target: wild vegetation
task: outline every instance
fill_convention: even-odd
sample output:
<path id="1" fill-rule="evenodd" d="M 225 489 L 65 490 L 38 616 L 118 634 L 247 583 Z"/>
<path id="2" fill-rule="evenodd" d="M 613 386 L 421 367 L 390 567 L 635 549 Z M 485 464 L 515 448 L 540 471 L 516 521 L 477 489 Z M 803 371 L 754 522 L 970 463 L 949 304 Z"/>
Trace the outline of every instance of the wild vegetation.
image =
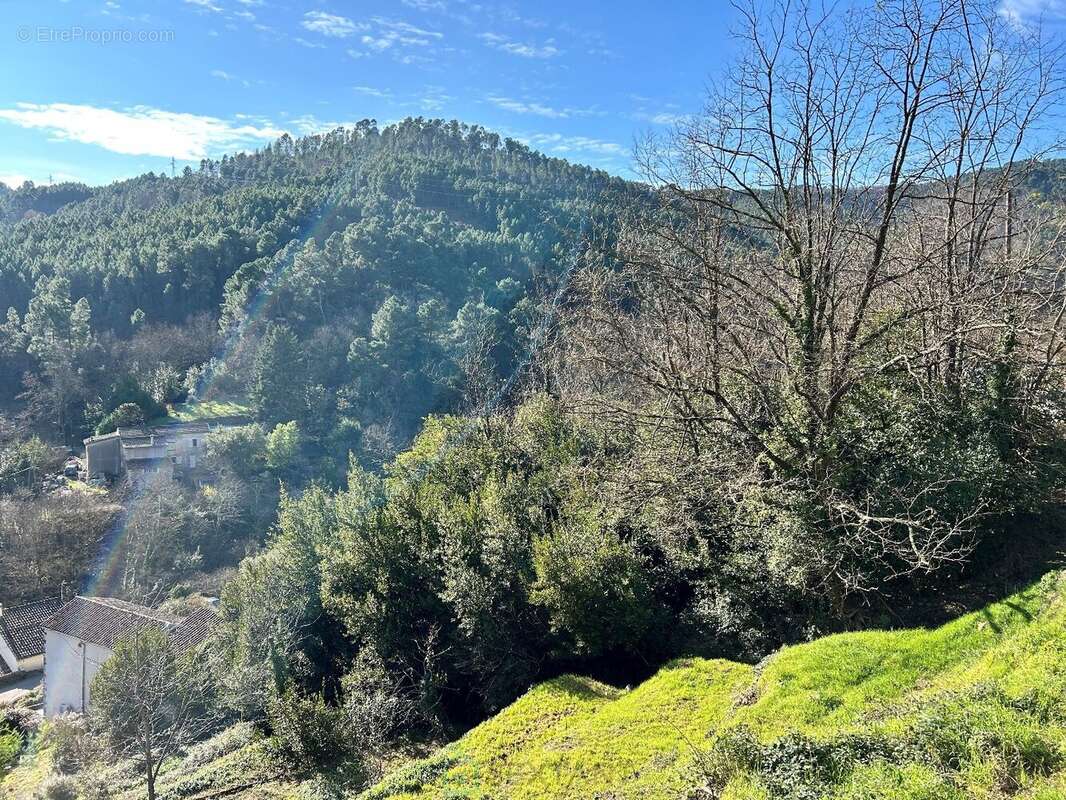
<path id="1" fill-rule="evenodd" d="M 989 1 L 890 0 L 827 12 L 781 1 L 743 5 L 742 58 L 711 90 L 705 112 L 637 150 L 648 183 L 635 185 L 537 154 L 479 128 L 422 119 L 290 141 L 171 177 L 149 175 L 52 206 L 24 187 L 3 208 L 42 207 L 0 236 L 0 291 L 16 300 L 0 336 L 0 367 L 13 423 L 0 477 L 13 524 L 0 520 L 0 567 L 17 570 L 14 547 L 29 536 L 44 554 L 57 549 L 52 508 L 77 504 L 80 526 L 69 564 L 45 558 L 10 585 L 24 596 L 84 574 L 104 528 L 120 534 L 109 561 L 112 591 L 146 602 L 220 592 L 220 621 L 193 682 L 162 642 L 130 641 L 100 675 L 101 712 L 29 735 L 30 755 L 11 779 L 51 762 L 65 792 L 134 795 L 187 798 L 208 791 L 301 791 L 315 796 L 816 798 L 1051 797 L 1064 794 L 1063 681 L 1062 506 L 1066 477 L 1066 303 L 1060 168 L 1041 126 L 1062 98 L 1061 50 Z M 127 496 L 44 496 L 32 477 L 57 458 L 33 433 L 57 443 L 151 419 L 208 417 L 212 412 L 248 418 L 208 437 L 209 486 L 145 481 Z M 153 701 L 167 719 L 122 717 L 121 688 L 147 669 L 165 678 Z M 394 765 L 467 732 L 427 759 Z"/>

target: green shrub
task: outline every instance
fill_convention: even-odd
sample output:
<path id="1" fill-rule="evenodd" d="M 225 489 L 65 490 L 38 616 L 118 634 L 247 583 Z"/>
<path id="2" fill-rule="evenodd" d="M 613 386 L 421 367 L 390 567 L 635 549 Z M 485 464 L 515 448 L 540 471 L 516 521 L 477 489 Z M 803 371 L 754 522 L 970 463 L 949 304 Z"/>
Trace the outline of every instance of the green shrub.
<path id="1" fill-rule="evenodd" d="M 321 695 L 304 695 L 290 689 L 285 694 L 269 703 L 268 718 L 282 756 L 287 758 L 292 764 L 308 767 L 330 767 L 352 756 L 353 737 L 345 710 L 329 705 Z"/>
<path id="2" fill-rule="evenodd" d="M 232 726 L 209 739 L 195 745 L 189 749 L 182 760 L 180 768 L 182 772 L 191 772 L 242 748 L 252 742 L 256 736 L 255 728 L 251 723 L 243 722 Z"/>
<path id="3" fill-rule="evenodd" d="M 1043 700 L 1034 694 L 1020 700 L 1009 697 L 995 684 L 984 684 L 964 692 L 949 693 L 940 697 L 934 705 L 920 714 L 906 735 L 907 747 L 912 758 L 940 769 L 961 772 L 980 765 L 990 766 L 996 771 L 1000 785 L 1017 789 L 1027 777 L 1048 775 L 1063 765 L 1064 755 L 1047 733 L 1047 709 Z"/>
<path id="4" fill-rule="evenodd" d="M 44 781 L 39 790 L 39 797 L 43 800 L 78 800 L 79 788 L 77 780 L 70 775 L 54 775 Z"/>
<path id="5" fill-rule="evenodd" d="M 129 427 L 143 424 L 146 418 L 144 412 L 140 406 L 135 403 L 123 403 L 105 416 L 96 427 L 95 432 L 98 436 L 111 433 L 122 427 Z"/>
<path id="6" fill-rule="evenodd" d="M 116 796 L 117 790 L 114 785 L 114 776 L 91 773 L 82 777 L 79 786 L 80 793 L 79 800 L 110 800 Z"/>
<path id="7" fill-rule="evenodd" d="M 375 787 L 362 795 L 361 800 L 386 800 L 396 795 L 418 792 L 444 774 L 458 763 L 454 755 L 444 751 L 424 760 L 416 761 L 396 771 Z"/>
<path id="8" fill-rule="evenodd" d="M 717 739 L 709 755 L 703 761 L 707 785 L 713 790 L 724 788 L 734 776 L 744 773 L 757 777 L 771 797 L 786 800 L 815 800 L 822 797 L 834 786 L 844 781 L 857 766 L 895 759 L 898 749 L 897 745 L 885 737 L 852 734 L 821 740 L 796 733 L 792 733 L 766 744 L 759 742 L 749 729 L 741 727 L 727 732 Z"/>
<path id="9" fill-rule="evenodd" d="M 18 731 L 6 726 L 0 726 L 0 776 L 6 773 L 13 765 L 21 752 L 24 742 L 23 737 Z"/>
<path id="10" fill-rule="evenodd" d="M 344 706 L 353 733 L 356 737 L 361 749 L 375 751 L 384 746 L 388 739 L 404 728 L 414 717 L 415 710 L 413 701 L 402 689 L 397 680 L 389 674 L 380 657 L 371 645 L 360 651 L 351 669 L 342 677 L 342 687 L 345 699 Z"/>
<path id="11" fill-rule="evenodd" d="M 536 541 L 534 555 L 537 581 L 531 595 L 533 602 L 547 608 L 553 630 L 571 636 L 577 653 L 594 656 L 614 650 L 634 647 L 647 632 L 653 621 L 656 608 L 650 583 L 639 554 L 608 527 L 603 527 L 593 513 L 587 513 Z"/>
<path id="12" fill-rule="evenodd" d="M 41 716 L 31 708 L 15 706 L 8 706 L 0 710 L 0 730 L 8 729 L 21 734 L 27 738 L 33 736 L 37 731 L 41 723 Z"/>
<path id="13" fill-rule="evenodd" d="M 59 715 L 50 721 L 44 731 L 44 743 L 53 748 L 53 766 L 60 774 L 71 774 L 79 771 L 97 759 L 101 751 L 101 744 L 91 732 L 84 717 L 73 715 Z"/>

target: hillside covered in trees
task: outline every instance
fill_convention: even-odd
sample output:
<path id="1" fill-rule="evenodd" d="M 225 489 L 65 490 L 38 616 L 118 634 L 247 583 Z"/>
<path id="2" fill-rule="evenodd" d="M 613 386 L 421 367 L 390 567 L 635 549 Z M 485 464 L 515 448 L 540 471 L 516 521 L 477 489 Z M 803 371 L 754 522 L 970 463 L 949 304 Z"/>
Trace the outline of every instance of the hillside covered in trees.
<path id="1" fill-rule="evenodd" d="M 1015 23 L 992 0 L 871 2 L 829 12 L 786 2 L 744 5 L 737 63 L 709 91 L 705 110 L 635 148 L 644 184 L 548 158 L 477 127 L 418 118 L 379 130 L 372 122 L 204 164 L 179 176 L 150 175 L 99 189 L 25 187 L 0 198 L 0 292 L 12 304 L 1 332 L 0 590 L 22 598 L 79 581 L 180 617 L 212 604 L 218 625 L 191 656 L 153 630 L 122 640 L 92 683 L 88 715 L 37 724 L 21 711 L 0 720 L 15 796 L 164 797 L 257 796 L 332 798 L 808 798 L 1061 798 L 1066 760 L 1062 565 L 1066 500 L 1066 208 L 1059 151 L 1038 133 L 1066 89 L 1040 31 Z M 211 479 L 193 486 L 161 477 L 50 489 L 30 477 L 55 466 L 56 446 L 151 419 L 195 418 L 211 409 L 240 421 L 205 435 Z"/>
<path id="2" fill-rule="evenodd" d="M 283 138 L 264 151 L 207 162 L 174 178 L 151 174 L 96 190 L 70 185 L 23 188 L 2 197 L 5 224 L 0 241 L 0 291 L 7 317 L 0 333 L 0 407 L 34 431 L 75 444 L 121 403 L 136 402 L 149 417 L 174 400 L 220 393 L 251 396 L 256 417 L 267 424 L 298 418 L 315 420 L 310 436 L 346 470 L 347 454 L 366 434 L 387 454 L 409 440 L 425 413 L 458 409 L 458 397 L 473 382 L 488 383 L 511 374 L 525 345 L 538 296 L 558 282 L 583 227 L 608 213 L 613 201 L 640 191 L 606 174 L 552 159 L 477 127 L 420 118 L 379 130 L 374 123 L 295 140 Z"/>

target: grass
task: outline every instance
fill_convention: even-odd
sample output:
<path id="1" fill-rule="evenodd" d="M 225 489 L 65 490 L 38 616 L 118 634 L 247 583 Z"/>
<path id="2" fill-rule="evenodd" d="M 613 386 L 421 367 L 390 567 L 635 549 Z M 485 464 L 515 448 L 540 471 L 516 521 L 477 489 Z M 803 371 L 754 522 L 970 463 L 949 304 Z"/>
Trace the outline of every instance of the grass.
<path id="1" fill-rule="evenodd" d="M 74 491 L 90 495 L 103 496 L 107 495 L 107 490 L 100 486 L 92 486 L 83 481 L 75 479 L 67 479 L 67 487 Z"/>
<path id="2" fill-rule="evenodd" d="M 651 800 L 671 798 L 698 800 L 1059 800 L 1066 798 L 1066 573 L 1052 573 L 1025 591 L 937 628 L 840 634 L 782 650 L 758 666 L 698 658 L 676 660 L 638 687 L 621 690 L 584 677 L 565 676 L 540 684 L 493 718 L 425 758 L 410 759 L 358 796 L 358 800 L 540 800 Z M 353 799 L 352 791 L 321 776 L 279 775 L 267 741 L 246 724 L 230 728 L 165 766 L 159 782 L 162 800 L 190 800 L 223 794 L 240 800 L 304 800 L 321 797 Z M 50 752 L 32 750 L 0 783 L 0 799 L 30 800 L 50 771 Z M 95 775 L 121 800 L 143 797 L 143 783 L 130 764 L 118 764 Z"/>
<path id="3" fill-rule="evenodd" d="M 37 800 L 38 790 L 52 772 L 52 763 L 51 752 L 43 748 L 39 749 L 31 747 L 24 752 L 19 761 L 9 772 L 0 779 L 0 797 L 4 800 Z"/>
<path id="4" fill-rule="evenodd" d="M 359 800 L 530 798 L 720 798 L 724 800 L 832 799 L 841 800 L 950 800 L 954 798 L 1066 798 L 1066 577 L 1056 572 L 1024 592 L 932 630 L 875 631 L 837 635 L 781 650 L 759 668 L 719 660 L 687 659 L 671 663 L 642 685 L 625 692 L 571 675 L 543 684 L 433 757 L 405 766 L 362 795 Z"/>
<path id="5" fill-rule="evenodd" d="M 190 422 L 229 417 L 250 417 L 251 413 L 250 406 L 243 402 L 236 400 L 209 400 L 197 402 L 176 404 L 169 408 L 169 415 L 164 421 Z"/>

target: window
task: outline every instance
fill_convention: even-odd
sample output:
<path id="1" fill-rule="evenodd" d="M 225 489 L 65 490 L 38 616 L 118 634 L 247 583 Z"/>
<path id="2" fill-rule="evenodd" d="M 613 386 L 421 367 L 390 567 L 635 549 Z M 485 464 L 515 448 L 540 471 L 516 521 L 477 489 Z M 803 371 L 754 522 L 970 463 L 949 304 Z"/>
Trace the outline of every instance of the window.
<path id="1" fill-rule="evenodd" d="M 198 440 L 195 438 L 193 438 L 192 441 L 192 445 L 194 448 L 198 447 Z"/>

